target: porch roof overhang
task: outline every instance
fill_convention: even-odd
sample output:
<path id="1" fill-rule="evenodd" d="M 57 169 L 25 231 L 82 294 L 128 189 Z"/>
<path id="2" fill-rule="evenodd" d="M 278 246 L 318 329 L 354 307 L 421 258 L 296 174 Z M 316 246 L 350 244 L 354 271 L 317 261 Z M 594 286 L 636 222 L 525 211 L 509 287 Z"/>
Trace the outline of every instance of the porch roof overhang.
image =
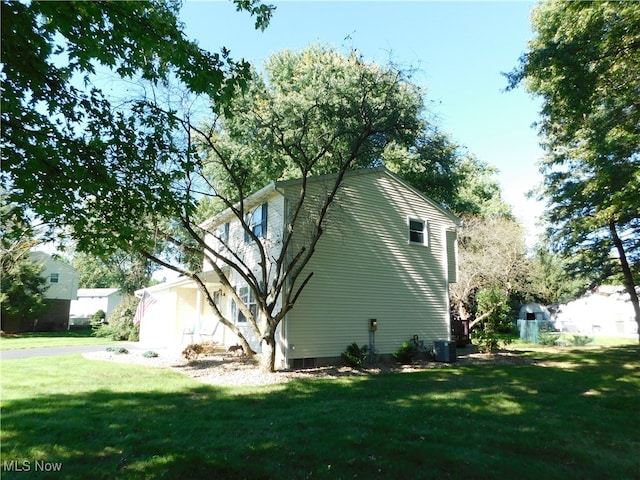
<path id="1" fill-rule="evenodd" d="M 155 285 L 137 290 L 135 292 L 136 297 L 141 297 L 145 291 L 151 294 L 162 292 L 168 290 L 182 288 L 194 289 L 199 288 L 197 284 L 191 277 L 185 276 L 180 276 L 178 278 Z M 211 270 L 205 272 L 201 272 L 197 274 L 199 278 L 203 280 L 205 284 L 213 286 L 220 283 L 220 277 L 215 271 Z"/>

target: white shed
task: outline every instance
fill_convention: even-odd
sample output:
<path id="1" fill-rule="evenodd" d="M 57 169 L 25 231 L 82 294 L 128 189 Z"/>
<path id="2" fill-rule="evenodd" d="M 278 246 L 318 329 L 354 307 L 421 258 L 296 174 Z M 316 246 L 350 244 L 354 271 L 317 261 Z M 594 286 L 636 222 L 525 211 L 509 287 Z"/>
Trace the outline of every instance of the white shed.
<path id="1" fill-rule="evenodd" d="M 77 299 L 71 301 L 70 316 L 77 319 L 89 319 L 100 310 L 105 312 L 107 321 L 113 310 L 123 301 L 123 296 L 118 288 L 79 288 L 77 294 Z"/>

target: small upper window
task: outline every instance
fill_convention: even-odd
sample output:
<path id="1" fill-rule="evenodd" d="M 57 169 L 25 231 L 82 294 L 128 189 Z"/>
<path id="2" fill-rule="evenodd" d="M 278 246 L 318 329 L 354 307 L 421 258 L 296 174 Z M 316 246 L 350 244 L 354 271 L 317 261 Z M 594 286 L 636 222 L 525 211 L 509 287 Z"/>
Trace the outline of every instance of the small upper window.
<path id="1" fill-rule="evenodd" d="M 426 222 L 422 220 L 413 219 L 409 219 L 409 239 L 410 243 L 417 243 L 425 245 L 427 244 L 427 235 Z"/>
<path id="2" fill-rule="evenodd" d="M 267 202 L 258 207 L 252 212 L 248 214 L 245 221 L 252 232 L 259 238 L 266 238 L 267 226 Z M 250 238 L 246 231 L 245 234 L 245 241 L 249 241 Z"/>
<path id="3" fill-rule="evenodd" d="M 50 283 L 58 283 L 59 281 L 59 273 L 51 273 L 50 276 Z"/>
<path id="4" fill-rule="evenodd" d="M 219 229 L 218 234 L 220 240 L 223 244 L 227 244 L 229 239 L 229 222 L 225 222 Z"/>

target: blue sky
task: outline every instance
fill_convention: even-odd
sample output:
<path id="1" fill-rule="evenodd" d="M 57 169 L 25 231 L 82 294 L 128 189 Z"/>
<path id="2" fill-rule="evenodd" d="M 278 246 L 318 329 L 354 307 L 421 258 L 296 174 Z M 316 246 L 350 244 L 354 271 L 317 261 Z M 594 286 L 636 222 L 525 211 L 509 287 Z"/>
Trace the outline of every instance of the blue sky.
<path id="1" fill-rule="evenodd" d="M 315 43 L 327 44 L 346 50 L 356 48 L 369 62 L 386 63 L 390 60 L 403 67 L 415 69 L 414 82 L 427 88 L 427 96 L 443 130 L 480 159 L 497 167 L 505 199 L 513 205 L 516 214 L 532 235 L 535 219 L 541 209 L 538 203 L 525 199 L 525 193 L 540 182 L 536 164 L 542 154 L 533 124 L 537 119 L 539 103 L 522 89 L 504 93 L 507 82 L 501 73 L 513 70 L 532 35 L 529 18 L 534 2 L 440 1 L 383 2 L 379 1 L 284 2 L 273 1 L 277 8 L 271 23 L 264 32 L 255 31 L 249 14 L 235 12 L 234 5 L 226 1 L 186 1 L 181 12 L 188 36 L 210 51 L 219 51 L 222 46 L 229 48 L 234 59 L 244 58 L 259 67 L 272 54 L 285 49 L 299 50 Z"/>

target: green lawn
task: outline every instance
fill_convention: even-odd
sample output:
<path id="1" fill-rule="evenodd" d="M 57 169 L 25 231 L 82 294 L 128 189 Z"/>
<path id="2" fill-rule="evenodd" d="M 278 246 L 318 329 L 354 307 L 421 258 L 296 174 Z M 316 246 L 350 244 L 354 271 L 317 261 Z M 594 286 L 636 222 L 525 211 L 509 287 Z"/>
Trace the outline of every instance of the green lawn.
<path id="1" fill-rule="evenodd" d="M 0 337 L 0 350 L 53 347 L 64 346 L 93 345 L 99 345 L 113 343 L 109 338 L 94 337 L 91 329 L 84 330 L 57 332 L 30 332 L 22 333 L 7 337 Z"/>
<path id="2" fill-rule="evenodd" d="M 637 345 L 611 347 L 562 348 L 520 352 L 523 359 L 536 359 L 536 363 L 508 364 L 455 365 L 421 372 L 294 382 L 278 386 L 222 388 L 203 385 L 172 371 L 88 360 L 75 356 L 2 361 L 2 478 L 243 479 L 363 478 L 384 479 L 466 478 L 479 479 L 636 479 L 640 477 L 640 416 L 637 409 L 640 387 L 640 352 Z M 34 468 L 53 468 L 60 461 L 61 473 L 36 472 Z M 29 472 L 16 472 L 16 466 L 28 466 Z"/>

